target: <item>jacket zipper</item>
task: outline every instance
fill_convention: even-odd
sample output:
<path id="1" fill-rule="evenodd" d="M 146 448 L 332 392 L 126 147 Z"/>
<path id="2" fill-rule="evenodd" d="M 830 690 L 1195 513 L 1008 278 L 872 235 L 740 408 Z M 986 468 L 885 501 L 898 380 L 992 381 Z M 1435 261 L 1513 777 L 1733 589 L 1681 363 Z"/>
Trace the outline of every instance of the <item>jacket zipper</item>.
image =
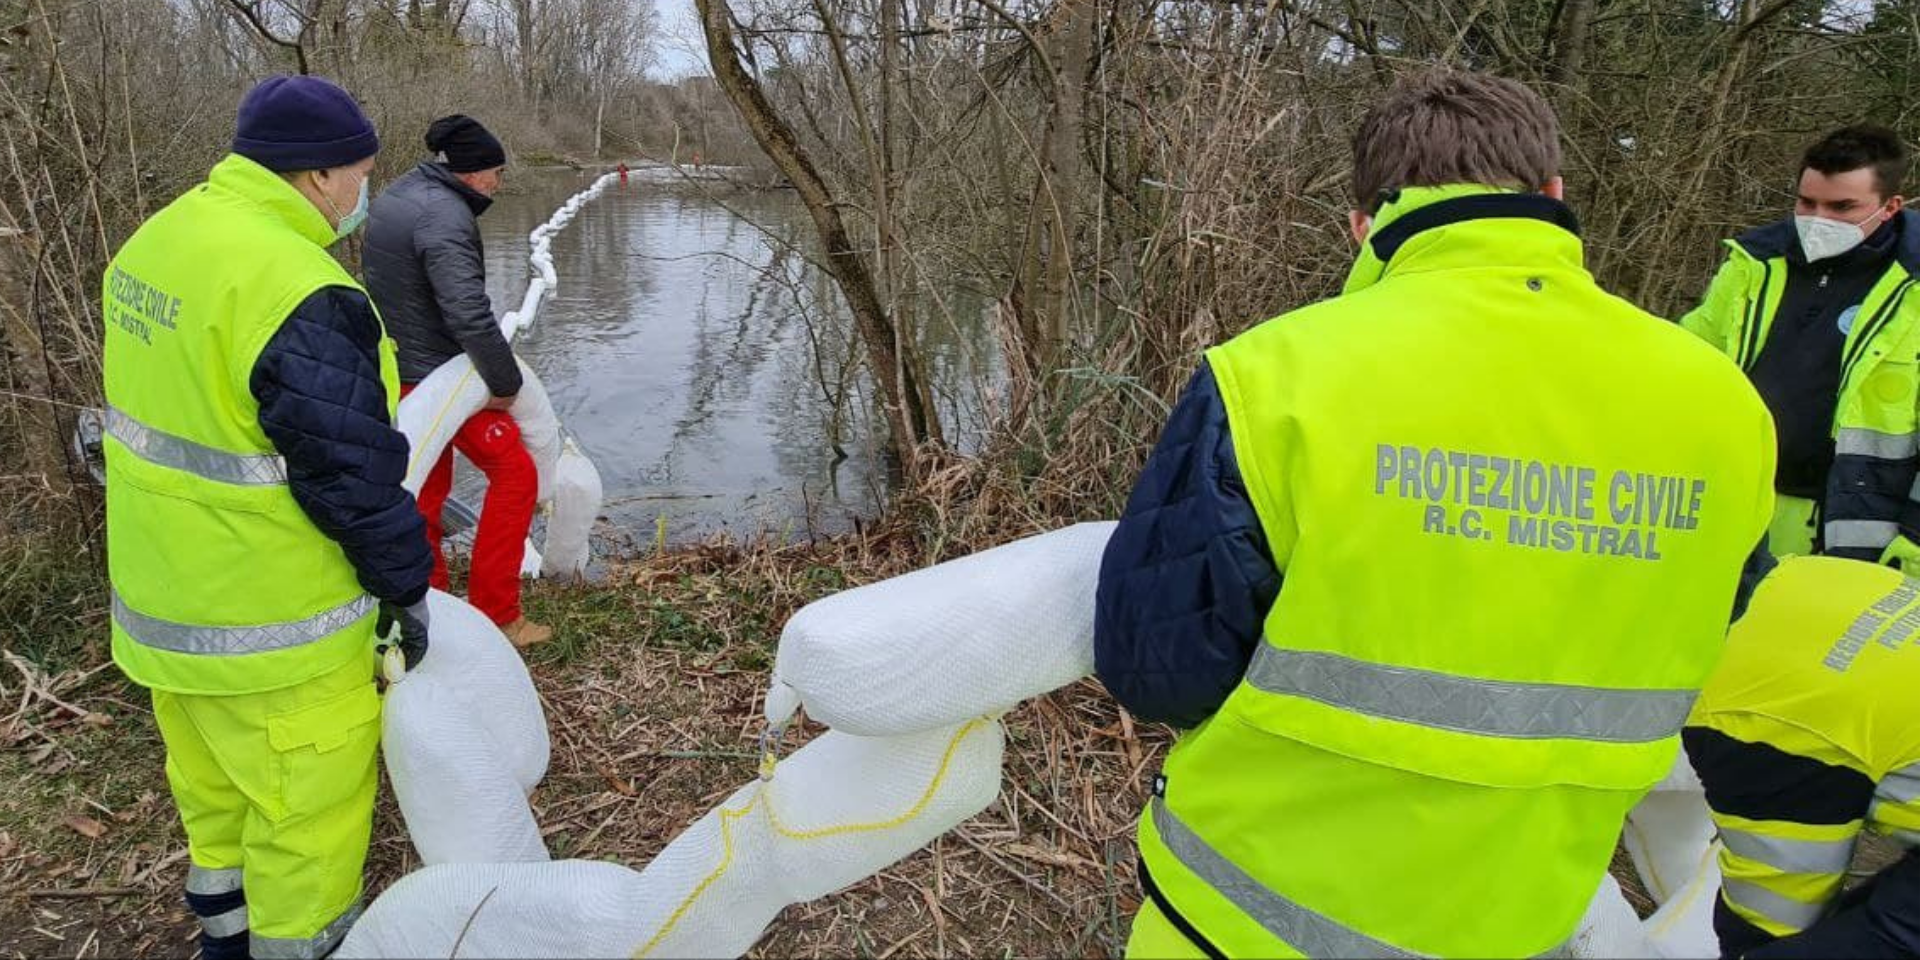
<path id="1" fill-rule="evenodd" d="M 1840 393 L 1844 396 L 1855 369 L 1868 351 L 1873 340 L 1881 332 L 1902 303 L 1905 297 L 1916 282 L 1912 277 L 1901 283 L 1887 298 L 1861 331 L 1853 349 L 1844 361 L 1840 380 L 1841 388 Z"/>
<path id="2" fill-rule="evenodd" d="M 1764 313 L 1771 280 L 1772 268 L 1771 261 L 1761 261 L 1763 273 L 1758 293 L 1747 314 L 1745 328 L 1742 332 L 1740 347 L 1739 364 L 1743 370 L 1750 370 L 1758 352 L 1760 336 L 1759 331 Z"/>

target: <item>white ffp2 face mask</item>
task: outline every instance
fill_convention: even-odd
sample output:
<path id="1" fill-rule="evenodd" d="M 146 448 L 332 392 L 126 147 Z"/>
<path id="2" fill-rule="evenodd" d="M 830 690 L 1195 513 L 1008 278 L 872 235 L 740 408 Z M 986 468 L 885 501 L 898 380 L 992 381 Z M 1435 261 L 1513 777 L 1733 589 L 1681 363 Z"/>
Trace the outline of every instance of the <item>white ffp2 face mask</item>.
<path id="1" fill-rule="evenodd" d="M 1877 208 L 1859 223 L 1808 215 L 1796 215 L 1795 222 L 1802 249 L 1809 263 L 1841 256 L 1863 243 L 1868 233 L 1864 226 L 1880 214 L 1881 208 Z"/>

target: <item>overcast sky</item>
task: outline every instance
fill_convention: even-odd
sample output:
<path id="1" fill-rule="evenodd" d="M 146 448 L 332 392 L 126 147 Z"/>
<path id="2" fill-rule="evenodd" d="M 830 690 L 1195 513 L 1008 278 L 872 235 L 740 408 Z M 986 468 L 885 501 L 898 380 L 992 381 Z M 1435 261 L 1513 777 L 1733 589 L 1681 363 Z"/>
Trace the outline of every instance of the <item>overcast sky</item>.
<path id="1" fill-rule="evenodd" d="M 654 76 L 665 82 L 688 76 L 710 74 L 703 41 L 696 17 L 693 0 L 653 0 L 659 15 L 659 38 L 655 52 Z"/>

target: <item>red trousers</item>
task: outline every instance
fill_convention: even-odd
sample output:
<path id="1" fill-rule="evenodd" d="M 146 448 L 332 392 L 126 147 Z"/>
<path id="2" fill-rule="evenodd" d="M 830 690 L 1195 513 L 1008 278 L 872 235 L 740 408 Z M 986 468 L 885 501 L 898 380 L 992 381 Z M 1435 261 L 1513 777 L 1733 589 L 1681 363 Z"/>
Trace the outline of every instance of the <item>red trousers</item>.
<path id="1" fill-rule="evenodd" d="M 441 514 L 451 490 L 455 449 L 487 476 L 487 487 L 475 539 L 468 583 L 469 603 L 502 627 L 520 618 L 521 565 L 536 506 L 538 490 L 538 470 L 523 445 L 517 423 L 505 412 L 482 410 L 467 421 L 430 472 L 418 497 L 435 561 L 431 584 L 444 592 L 450 585 L 442 545 L 444 533 Z"/>

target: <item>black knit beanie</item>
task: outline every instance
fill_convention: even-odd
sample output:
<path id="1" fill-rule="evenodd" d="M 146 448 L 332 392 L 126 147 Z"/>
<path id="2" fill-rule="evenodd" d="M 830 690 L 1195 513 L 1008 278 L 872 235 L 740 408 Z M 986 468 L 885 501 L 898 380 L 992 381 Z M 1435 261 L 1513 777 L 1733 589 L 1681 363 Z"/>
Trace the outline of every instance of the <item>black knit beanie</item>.
<path id="1" fill-rule="evenodd" d="M 507 157 L 499 140 L 477 121 L 464 115 L 453 115 L 434 121 L 430 126 L 425 139 L 428 149 L 438 156 L 449 169 L 456 173 L 471 173 L 505 166 Z"/>

